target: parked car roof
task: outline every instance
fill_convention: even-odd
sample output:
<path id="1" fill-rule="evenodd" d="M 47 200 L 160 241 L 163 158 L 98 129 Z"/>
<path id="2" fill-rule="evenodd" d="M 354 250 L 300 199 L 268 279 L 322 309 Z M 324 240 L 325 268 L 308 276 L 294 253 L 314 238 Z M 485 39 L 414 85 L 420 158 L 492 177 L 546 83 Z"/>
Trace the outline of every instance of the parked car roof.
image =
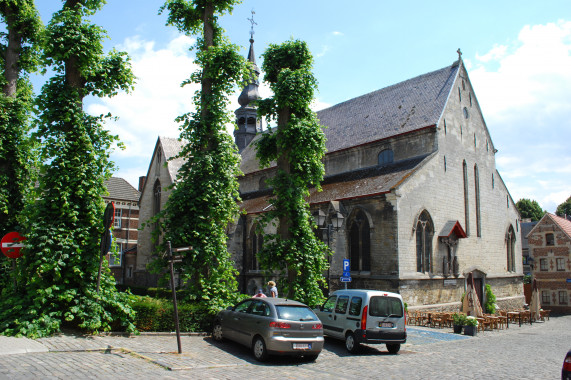
<path id="1" fill-rule="evenodd" d="M 308 306 L 303 303 L 293 300 L 285 298 L 266 297 L 268 298 L 259 298 L 262 300 L 269 303 L 276 305 L 285 305 L 304 306 Z"/>

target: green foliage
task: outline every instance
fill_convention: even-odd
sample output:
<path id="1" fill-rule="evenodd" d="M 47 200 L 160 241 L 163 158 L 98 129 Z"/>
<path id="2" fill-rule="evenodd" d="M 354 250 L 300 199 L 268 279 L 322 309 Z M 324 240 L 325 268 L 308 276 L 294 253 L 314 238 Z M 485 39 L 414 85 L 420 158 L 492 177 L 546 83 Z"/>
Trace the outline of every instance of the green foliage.
<path id="1" fill-rule="evenodd" d="M 564 217 L 564 215 L 571 216 L 571 197 L 569 197 L 566 201 L 557 206 L 556 213 L 557 216 Z"/>
<path id="2" fill-rule="evenodd" d="M 490 285 L 486 283 L 485 288 L 485 297 L 486 301 L 484 306 L 487 314 L 494 314 L 496 310 L 497 307 L 496 302 L 496 297 L 493 293 Z"/>
<path id="3" fill-rule="evenodd" d="M 205 1 L 179 1 L 167 1 L 161 10 L 167 9 L 169 13 L 168 23 L 177 26 L 180 31 L 187 34 L 201 33 L 202 19 L 212 19 L 212 24 L 204 25 L 205 29 L 212 27 L 214 34 L 213 44 L 207 44 L 203 34 L 198 38 L 195 63 L 201 68 L 182 84 L 199 83 L 203 86 L 194 96 L 196 110 L 178 117 L 181 131 L 180 138 L 187 142 L 177 157 L 185 160 L 178 173 L 176 181 L 163 212 L 159 215 L 163 236 L 163 244 L 159 247 L 164 253 L 166 249 L 165 242 L 170 241 L 173 247 L 191 246 L 192 250 L 185 254 L 182 263 L 175 265 L 182 275 L 188 294 L 187 300 L 204 301 L 212 312 L 220 310 L 236 300 L 237 294 L 236 271 L 226 244 L 226 226 L 235 220 L 239 210 L 236 202 L 239 198 L 237 177 L 241 174 L 239 167 L 240 158 L 233 140 L 226 132 L 226 125 L 233 121 L 227 111 L 228 97 L 236 86 L 250 76 L 245 60 L 238 52 L 239 48 L 227 41 L 217 23 L 215 14 L 230 10 L 235 1 L 213 1 L 213 14 L 208 15 Z M 167 267 L 163 258 L 153 264 L 156 269 Z"/>
<path id="4" fill-rule="evenodd" d="M 452 316 L 453 320 L 453 324 L 456 325 L 463 326 L 465 323 L 467 317 L 466 316 L 466 315 L 459 313 L 454 313 Z"/>
<path id="5" fill-rule="evenodd" d="M 5 26 L 6 32 L 0 34 L 0 86 L 3 90 L 0 94 L 0 237 L 8 232 L 22 229 L 23 213 L 24 206 L 31 200 L 30 192 L 35 179 L 32 169 L 37 155 L 34 151 L 37 145 L 30 138 L 30 121 L 32 109 L 32 87 L 28 79 L 28 74 L 36 70 L 38 58 L 38 39 L 42 32 L 43 27 L 33 0 L 0 0 L 0 19 Z M 12 260 L 0 254 L 0 290 L 11 286 Z"/>
<path id="6" fill-rule="evenodd" d="M 543 210 L 537 201 L 524 198 L 517 201 L 516 206 L 522 218 L 531 218 L 532 221 L 539 221 L 547 211 Z"/>
<path id="7" fill-rule="evenodd" d="M 325 138 L 317 119 L 310 106 L 316 86 L 316 81 L 311 72 L 312 57 L 305 42 L 291 40 L 279 45 L 271 45 L 264 54 L 263 70 L 266 74 L 265 79 L 269 84 L 274 93 L 274 97 L 259 101 L 258 114 L 270 120 L 275 119 L 279 122 L 277 129 L 264 134 L 257 144 L 257 156 L 262 167 L 267 167 L 274 161 L 278 162 L 276 176 L 266 181 L 273 189 L 273 196 L 269 201 L 273 207 L 263 216 L 262 225 L 268 225 L 279 221 L 279 233 L 264 236 L 264 245 L 259 258 L 263 268 L 276 272 L 287 273 L 287 280 L 282 280 L 280 286 L 288 297 L 293 298 L 314 306 L 322 303 L 323 295 L 319 285 L 326 286 L 322 274 L 327 268 L 326 255 L 330 254 L 328 247 L 316 238 L 314 231 L 315 226 L 309 211 L 308 198 L 310 185 L 320 189 L 320 182 L 323 178 L 324 170 L 322 160 L 325 153 Z"/>
<path id="8" fill-rule="evenodd" d="M 101 47 L 102 30 L 88 23 L 86 16 L 91 15 L 105 3 L 101 0 L 85 0 L 70 8 L 71 2 L 66 2 L 63 9 L 55 15 L 47 28 L 43 61 L 50 63 L 55 74 L 42 89 L 37 101 L 39 112 L 36 136 L 44 142 L 40 156 L 42 160 L 35 204 L 26 211 L 27 221 L 24 232 L 28 239 L 23 257 L 18 260 L 16 279 L 19 287 L 4 290 L 0 308 L 0 330 L 5 334 L 35 337 L 48 335 L 57 331 L 63 326 L 70 326 L 91 332 L 104 331 L 119 327 L 134 332 L 133 315 L 128 294 L 118 293 L 108 267 L 104 268 L 101 279 L 100 292 L 96 293 L 96 281 L 100 258 L 100 238 L 103 231 L 103 217 L 104 206 L 102 195 L 106 193 L 104 180 L 110 176 L 114 166 L 109 160 L 110 151 L 117 138 L 104 129 L 104 122 L 111 115 L 92 117 L 83 111 L 82 100 L 85 95 L 113 95 L 117 89 L 130 89 L 134 78 L 127 61 L 119 59 L 124 55 L 114 52 L 105 57 Z"/>
<path id="9" fill-rule="evenodd" d="M 526 284 L 531 284 L 532 282 L 532 275 L 530 274 L 528 274 L 523 276 L 523 283 Z"/>
<path id="10" fill-rule="evenodd" d="M 478 322 L 476 318 L 472 316 L 468 316 L 464 321 L 464 326 L 478 326 Z"/>

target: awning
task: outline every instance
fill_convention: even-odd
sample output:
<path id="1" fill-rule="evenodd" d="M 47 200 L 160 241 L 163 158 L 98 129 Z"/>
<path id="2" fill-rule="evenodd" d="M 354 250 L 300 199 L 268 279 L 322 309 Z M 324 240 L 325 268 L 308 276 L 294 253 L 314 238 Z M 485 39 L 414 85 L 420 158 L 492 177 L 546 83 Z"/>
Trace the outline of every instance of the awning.
<path id="1" fill-rule="evenodd" d="M 457 239 L 458 238 L 465 238 L 468 236 L 467 235 L 457 220 L 455 221 L 447 221 L 442 230 L 440 233 L 439 238 L 449 238 L 452 233 L 454 233 Z"/>

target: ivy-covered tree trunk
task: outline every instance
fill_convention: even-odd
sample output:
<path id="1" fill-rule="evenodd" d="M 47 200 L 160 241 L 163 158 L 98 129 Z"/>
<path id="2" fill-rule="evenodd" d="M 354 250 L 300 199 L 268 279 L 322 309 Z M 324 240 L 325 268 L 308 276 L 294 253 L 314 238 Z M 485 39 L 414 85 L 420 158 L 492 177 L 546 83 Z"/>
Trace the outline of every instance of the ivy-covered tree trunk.
<path id="1" fill-rule="evenodd" d="M 310 106 L 316 86 L 316 81 L 311 72 L 313 58 L 304 42 L 291 40 L 279 45 L 271 45 L 264 54 L 265 81 L 269 83 L 274 93 L 273 97 L 259 102 L 259 114 L 270 119 L 277 119 L 277 131 L 266 133 L 257 145 L 257 156 L 262 167 L 268 167 L 273 161 L 277 163 L 276 176 L 266 181 L 273 187 L 273 197 L 270 201 L 273 207 L 264 216 L 265 223 L 269 224 L 276 220 L 279 224 L 277 234 L 266 238 L 259 262 L 266 269 L 279 272 L 285 272 L 288 281 L 282 281 L 281 286 L 288 297 L 299 300 L 312 306 L 322 302 L 323 296 L 320 286 L 327 286 L 322 275 L 327 267 L 326 255 L 330 254 L 328 247 L 316 238 L 314 231 L 315 226 L 310 214 L 308 201 L 310 185 L 319 189 L 324 174 L 323 159 L 325 152 L 325 136 Z"/>
<path id="2" fill-rule="evenodd" d="M 37 66 L 38 38 L 43 28 L 33 0 L 0 0 L 0 16 L 6 27 L 5 41 L 0 44 L 0 63 L 3 74 L 0 79 L 2 90 L 0 97 L 0 237 L 9 232 L 21 229 L 22 215 L 27 196 L 34 182 L 30 175 L 30 168 L 32 164 L 32 142 L 29 137 L 32 96 L 31 85 L 28 80 L 27 73 L 34 71 Z M 0 289 L 13 285 L 7 276 L 11 271 L 12 260 L 0 254 Z"/>
<path id="3" fill-rule="evenodd" d="M 130 90 L 134 79 L 126 54 L 113 51 L 106 56 L 102 50 L 103 29 L 88 22 L 87 17 L 92 15 L 104 5 L 104 0 L 67 0 L 48 25 L 43 43 L 43 60 L 53 68 L 55 74 L 43 88 L 38 100 L 39 112 L 37 134 L 44 141 L 37 199 L 29 213 L 29 222 L 26 227 L 27 243 L 18 279 L 22 285 L 19 292 L 4 299 L 0 316 L 0 330 L 7 334 L 21 334 L 34 337 L 50 334 L 59 330 L 63 323 L 89 331 L 109 330 L 113 327 L 133 330 L 132 320 L 133 314 L 125 295 L 117 292 L 113 279 L 107 267 L 102 276 L 100 293 L 95 292 L 100 254 L 100 237 L 103 231 L 103 196 L 106 192 L 104 180 L 110 176 L 114 164 L 108 160 L 111 147 L 117 139 L 104 129 L 103 123 L 111 115 L 94 117 L 83 112 L 83 99 L 86 95 L 111 96 L 122 90 Z"/>
<path id="4" fill-rule="evenodd" d="M 226 125 L 233 121 L 226 110 L 229 95 L 237 84 L 249 76 L 245 60 L 238 52 L 240 48 L 228 42 L 217 22 L 217 16 L 231 10 L 237 1 L 202 1 L 170 0 L 160 9 L 169 11 L 168 24 L 176 26 L 182 33 L 199 35 L 196 47 L 196 63 L 201 69 L 183 84 L 196 83 L 202 87 L 194 96 L 196 110 L 181 116 L 176 120 L 181 123 L 181 139 L 186 143 L 178 157 L 186 160 L 177 174 L 176 182 L 162 214 L 163 242 L 171 241 L 173 247 L 191 246 L 192 250 L 185 255 L 180 268 L 189 299 L 204 301 L 206 307 L 213 311 L 217 311 L 234 301 L 237 295 L 236 271 L 227 248 L 226 228 L 238 214 L 237 200 L 238 196 L 239 154 L 233 141 L 226 131 Z M 160 260 L 154 265 L 165 268 L 165 262 Z"/>

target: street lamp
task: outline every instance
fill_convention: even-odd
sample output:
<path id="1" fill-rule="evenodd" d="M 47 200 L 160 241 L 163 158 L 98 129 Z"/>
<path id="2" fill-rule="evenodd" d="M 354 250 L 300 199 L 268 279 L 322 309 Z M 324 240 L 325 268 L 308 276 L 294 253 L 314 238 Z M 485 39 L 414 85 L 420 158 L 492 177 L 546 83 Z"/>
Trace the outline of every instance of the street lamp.
<path id="1" fill-rule="evenodd" d="M 333 211 L 330 215 L 330 219 L 331 223 L 328 224 L 324 227 L 320 227 L 325 225 L 326 215 L 323 211 L 319 209 L 313 215 L 315 222 L 320 230 L 325 230 L 327 234 L 327 245 L 330 249 L 330 238 L 333 231 L 338 231 L 341 227 L 343 223 L 344 217 L 341 213 L 337 211 Z M 330 274 L 331 258 L 329 255 L 328 259 L 327 282 L 329 292 L 330 286 Z"/>

